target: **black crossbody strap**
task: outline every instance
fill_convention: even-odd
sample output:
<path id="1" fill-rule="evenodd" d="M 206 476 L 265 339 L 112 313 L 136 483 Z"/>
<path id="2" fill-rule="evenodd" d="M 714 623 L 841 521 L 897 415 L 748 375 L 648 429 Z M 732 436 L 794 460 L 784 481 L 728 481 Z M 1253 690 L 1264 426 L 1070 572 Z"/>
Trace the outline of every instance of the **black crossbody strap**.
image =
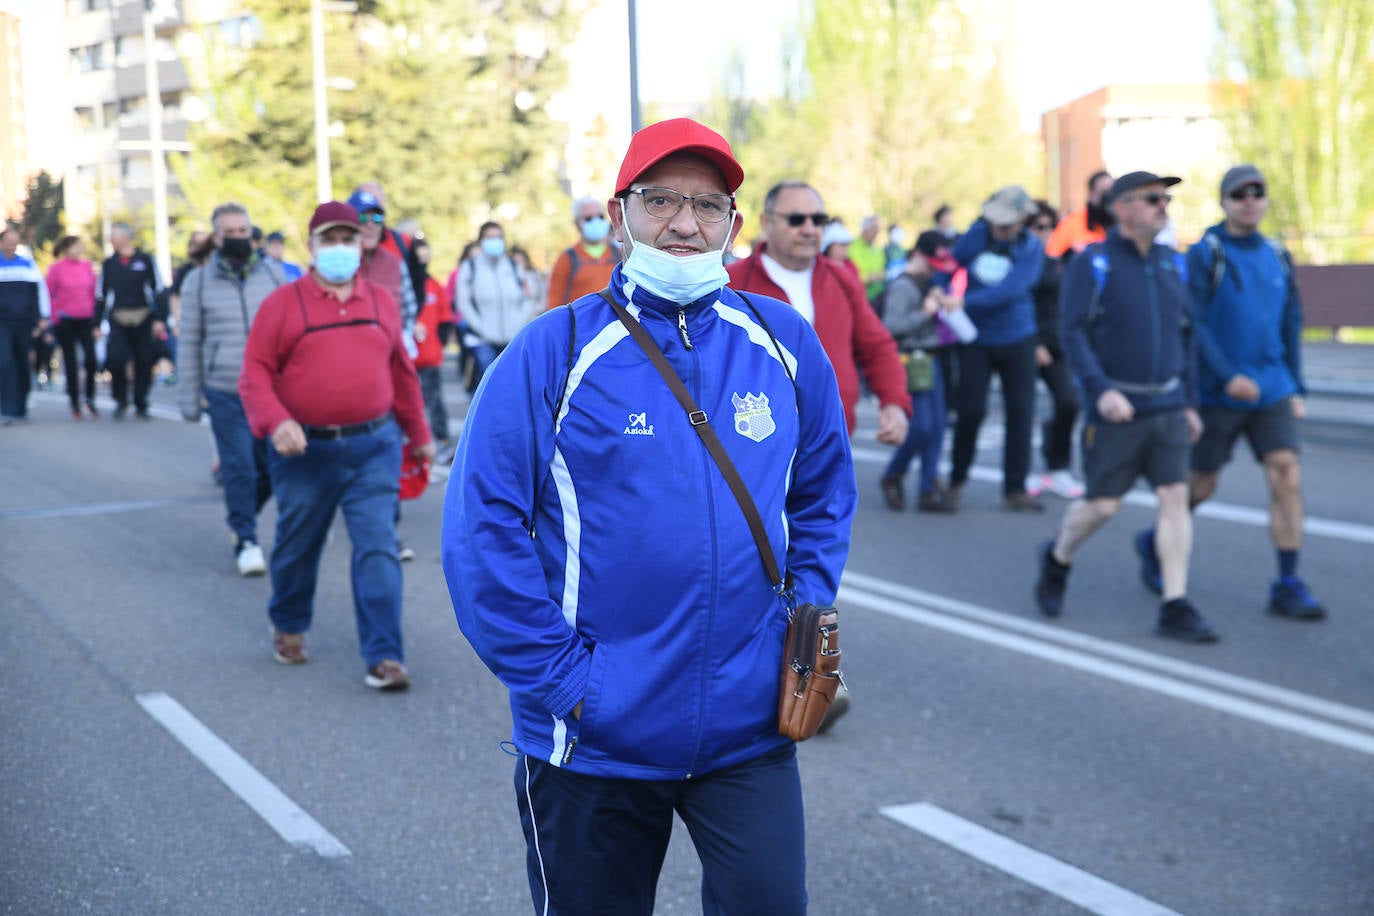
<path id="1" fill-rule="evenodd" d="M 739 505 L 749 526 L 769 580 L 780 595 L 784 593 L 785 583 L 768 540 L 763 522 L 752 497 L 716 433 L 710 425 L 706 413 L 700 409 L 651 336 L 606 289 L 598 293 L 613 309 L 619 319 L 659 372 L 686 413 L 692 426 L 713 458 Z"/>

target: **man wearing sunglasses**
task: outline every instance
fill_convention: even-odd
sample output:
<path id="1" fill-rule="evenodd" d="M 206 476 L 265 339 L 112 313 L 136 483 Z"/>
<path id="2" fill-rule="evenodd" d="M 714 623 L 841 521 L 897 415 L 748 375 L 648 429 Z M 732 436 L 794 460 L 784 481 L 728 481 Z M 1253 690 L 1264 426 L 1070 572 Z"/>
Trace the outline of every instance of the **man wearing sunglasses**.
<path id="1" fill-rule="evenodd" d="M 1279 242 L 1265 237 L 1258 229 L 1269 207 L 1264 175 L 1251 164 L 1228 169 L 1220 185 L 1220 202 L 1225 218 L 1188 251 L 1190 287 L 1195 308 L 1198 349 L 1198 396 L 1204 430 L 1191 455 L 1190 505 L 1194 507 L 1214 495 L 1221 471 L 1243 433 L 1264 470 L 1270 493 L 1270 532 L 1277 556 L 1278 577 L 1271 585 L 1267 610 L 1276 616 L 1305 621 L 1323 620 L 1326 612 L 1297 573 L 1303 518 L 1297 422 L 1305 413 L 1301 355 L 1302 308 L 1290 257 Z M 1158 566 L 1152 564 L 1154 531 L 1144 531 L 1136 537 L 1146 586 L 1158 582 Z"/>
<path id="2" fill-rule="evenodd" d="M 1168 188 L 1181 179 L 1134 171 L 1117 179 L 1110 199 L 1116 223 L 1104 243 L 1091 245 L 1069 263 L 1061 297 L 1064 346 L 1070 366 L 1084 390 L 1086 414 L 1081 441 L 1087 492 L 1068 506 L 1056 538 L 1043 544 L 1034 596 L 1041 613 L 1053 618 L 1061 614 L 1071 563 L 1078 548 L 1117 512 L 1136 479 L 1144 475 L 1157 497 L 1157 522 L 1152 546 L 1163 574 L 1156 634 L 1190 643 L 1216 642 L 1217 635 L 1185 597 L 1193 531 L 1188 506 L 1188 464 L 1190 447 L 1202 431 L 1195 409 L 1191 303 L 1181 254 L 1153 241 L 1167 223 Z"/>
<path id="3" fill-rule="evenodd" d="M 571 302 L 605 287 L 615 266 L 619 260 L 619 253 L 610 238 L 610 223 L 607 219 L 603 202 L 591 197 L 583 197 L 573 203 L 573 222 L 579 234 L 578 241 L 563 252 L 556 260 L 550 275 L 547 291 L 547 308 L 551 309 Z"/>
<path id="4" fill-rule="evenodd" d="M 379 185 L 369 182 L 357 187 L 347 201 L 358 212 L 361 225 L 362 262 L 359 273 L 363 278 L 386 289 L 400 307 L 404 346 L 408 355 L 413 359 L 418 352 L 413 338 L 415 320 L 418 313 L 418 304 L 423 298 L 422 292 L 417 296 L 411 271 L 407 264 L 411 249 L 397 231 L 388 229 L 386 225 L 386 202 Z"/>
<path id="5" fill-rule="evenodd" d="M 789 303 L 814 327 L 834 368 L 850 434 L 855 430 L 860 370 L 880 401 L 878 441 L 897 445 L 905 441 L 911 404 L 905 372 L 895 342 L 869 303 L 863 285 L 850 269 L 820 255 L 820 242 L 829 219 L 818 192 L 802 181 L 784 181 L 774 186 L 765 197 L 761 225 L 767 241 L 756 246 L 749 257 L 734 262 L 728 267 L 731 288 L 771 296 Z"/>

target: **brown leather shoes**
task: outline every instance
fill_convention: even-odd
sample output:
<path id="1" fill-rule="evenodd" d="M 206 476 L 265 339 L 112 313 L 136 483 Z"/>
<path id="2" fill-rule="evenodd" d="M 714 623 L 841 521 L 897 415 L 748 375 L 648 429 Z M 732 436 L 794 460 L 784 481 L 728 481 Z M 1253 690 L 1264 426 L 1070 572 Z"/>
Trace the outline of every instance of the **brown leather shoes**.
<path id="1" fill-rule="evenodd" d="M 274 658 L 283 665 L 299 665 L 308 662 L 308 655 L 305 649 L 304 633 L 294 634 L 283 633 L 274 629 L 273 634 Z"/>

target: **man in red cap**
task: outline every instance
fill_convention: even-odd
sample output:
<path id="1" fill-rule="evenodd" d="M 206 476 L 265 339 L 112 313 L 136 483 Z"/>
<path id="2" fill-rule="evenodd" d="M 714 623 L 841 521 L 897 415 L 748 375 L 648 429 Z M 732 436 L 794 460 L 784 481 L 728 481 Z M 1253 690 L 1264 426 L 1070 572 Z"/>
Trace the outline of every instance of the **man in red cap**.
<path id="1" fill-rule="evenodd" d="M 435 453 L 416 373 L 405 351 L 399 314 L 390 293 L 357 275 L 362 256 L 358 213 L 344 202 L 326 202 L 317 208 L 309 224 L 312 265 L 308 275 L 276 290 L 263 301 L 249 333 L 239 389 L 254 436 L 269 437 L 269 473 L 279 509 L 270 567 L 273 592 L 269 605 L 276 660 L 288 666 L 307 662 L 303 636 L 311 623 L 320 555 L 336 508 L 343 513 L 353 546 L 351 569 L 356 619 L 369 688 L 400 691 L 409 685 L 401 639 L 402 581 L 395 528 L 403 434 L 415 458 L 428 462 Z"/>
<path id="2" fill-rule="evenodd" d="M 693 120 L 681 119 L 654 124 L 634 134 L 606 212 L 627 257 L 612 273 L 609 288 L 545 313 L 524 327 L 493 365 L 469 412 L 446 494 L 442 559 L 459 624 L 478 654 L 510 690 L 518 762 L 514 774 L 536 911 L 650 913 L 675 813 L 688 825 L 702 863 L 704 912 L 798 914 L 805 911 L 804 822 L 794 743 L 778 731 L 778 684 L 789 605 L 834 602 L 856 502 L 854 473 L 834 372 L 808 322 L 783 302 L 729 290 L 721 257 L 740 228 L 733 197 L 744 175 L 723 137 Z M 739 504 L 694 424 L 716 432 L 763 524 L 762 536 L 791 585 L 777 593 Z M 629 330 L 638 324 L 691 394 L 696 409 L 689 414 Z"/>

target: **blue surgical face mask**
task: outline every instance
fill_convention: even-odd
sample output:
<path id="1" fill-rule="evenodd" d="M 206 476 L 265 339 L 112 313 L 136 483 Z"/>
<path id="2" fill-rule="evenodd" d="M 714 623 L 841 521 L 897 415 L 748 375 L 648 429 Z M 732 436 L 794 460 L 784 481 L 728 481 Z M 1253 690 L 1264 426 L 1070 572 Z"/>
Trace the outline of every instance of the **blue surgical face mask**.
<path id="1" fill-rule="evenodd" d="M 481 248 L 485 255 L 491 258 L 498 258 L 505 253 L 505 240 L 500 237 L 489 237 L 481 240 Z"/>
<path id="2" fill-rule="evenodd" d="M 610 222 L 605 217 L 596 217 L 583 222 L 581 229 L 583 236 L 589 243 L 596 244 L 602 242 L 608 235 L 610 228 Z"/>
<path id="3" fill-rule="evenodd" d="M 361 258 L 361 247 L 357 244 L 336 244 L 317 247 L 314 254 L 316 269 L 329 283 L 342 284 L 353 278 L 359 269 Z"/>
<path id="4" fill-rule="evenodd" d="M 730 241 L 731 232 L 738 214 L 732 210 L 729 228 L 722 248 L 686 256 L 676 256 L 635 240 L 630 230 L 627 218 L 623 224 L 632 246 L 629 254 L 622 266 L 623 274 L 639 287 L 660 298 L 680 304 L 692 302 L 727 285 L 730 279 L 723 262 L 723 254 Z"/>

